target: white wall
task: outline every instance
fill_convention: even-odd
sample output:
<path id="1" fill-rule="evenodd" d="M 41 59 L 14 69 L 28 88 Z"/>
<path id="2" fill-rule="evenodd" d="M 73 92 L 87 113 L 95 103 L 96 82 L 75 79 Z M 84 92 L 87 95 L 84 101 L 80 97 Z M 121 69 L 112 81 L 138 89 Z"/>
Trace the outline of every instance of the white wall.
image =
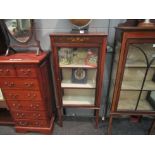
<path id="1" fill-rule="evenodd" d="M 37 36 L 41 43 L 41 47 L 45 50 L 50 50 L 50 43 L 49 34 L 53 32 L 70 32 L 72 28 L 72 25 L 71 25 L 69 20 L 67 19 L 37 19 L 36 21 L 35 19 L 36 27 Z M 119 23 L 126 21 L 122 19 L 110 19 L 112 20 L 106 19 L 93 19 L 91 23 L 90 22 L 89 31 L 92 32 L 106 32 L 108 35 L 108 43 L 109 45 L 113 45 L 115 30 L 115 28 L 118 24 Z"/>

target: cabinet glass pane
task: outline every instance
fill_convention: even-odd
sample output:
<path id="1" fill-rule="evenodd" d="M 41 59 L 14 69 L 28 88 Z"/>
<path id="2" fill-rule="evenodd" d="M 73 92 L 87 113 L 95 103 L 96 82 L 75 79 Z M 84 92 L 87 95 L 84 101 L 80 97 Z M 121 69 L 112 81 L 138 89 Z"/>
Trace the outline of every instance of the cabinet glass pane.
<path id="1" fill-rule="evenodd" d="M 155 93 L 154 95 L 155 91 L 146 91 L 142 91 L 142 95 L 141 96 L 137 107 L 137 111 L 153 111 L 155 106 L 154 105 L 155 101 L 154 103 L 155 99 L 154 101 L 155 97 Z M 144 93 L 145 92 L 145 95 L 143 95 Z"/>
<path id="2" fill-rule="evenodd" d="M 155 48 L 153 44 L 130 44 L 128 48 L 127 58 L 126 61 L 121 89 L 120 98 L 119 98 L 117 110 L 149 110 L 153 109 L 149 102 L 147 97 L 148 97 L 149 92 L 155 90 L 154 73 L 155 75 L 155 64 L 154 60 L 155 56 Z"/>
<path id="3" fill-rule="evenodd" d="M 77 88 L 96 88 L 96 79 L 97 69 L 88 69 L 84 70 L 86 71 L 86 78 L 85 76 L 84 80 L 79 80 L 78 82 L 78 78 L 76 81 L 74 75 L 74 74 L 76 71 L 76 69 L 68 68 L 62 68 L 61 71 L 61 87 L 64 88 L 74 88 L 72 87 Z"/>
<path id="4" fill-rule="evenodd" d="M 59 63 L 61 78 L 61 85 L 63 97 L 62 101 L 64 106 L 81 106 L 79 105 L 88 106 L 94 106 L 95 102 L 96 79 L 97 72 L 98 56 L 98 49 L 96 48 L 59 48 L 58 51 L 59 59 Z"/>
<path id="5" fill-rule="evenodd" d="M 92 68 L 90 67 L 94 68 L 97 67 L 98 55 L 98 49 L 96 48 L 61 48 L 58 50 L 59 60 L 59 66 L 62 67 L 85 67 Z"/>
<path id="6" fill-rule="evenodd" d="M 141 91 L 121 91 L 120 94 L 120 96 L 118 104 L 117 110 L 135 110 L 136 108 L 136 104 L 137 106 L 138 99 L 140 92 Z M 143 91 L 141 95 L 144 99 L 147 95 L 147 92 L 145 91 L 144 92 Z"/>
<path id="7" fill-rule="evenodd" d="M 76 106 L 77 105 L 93 106 L 95 101 L 95 89 L 63 89 L 63 105 L 72 105 Z"/>

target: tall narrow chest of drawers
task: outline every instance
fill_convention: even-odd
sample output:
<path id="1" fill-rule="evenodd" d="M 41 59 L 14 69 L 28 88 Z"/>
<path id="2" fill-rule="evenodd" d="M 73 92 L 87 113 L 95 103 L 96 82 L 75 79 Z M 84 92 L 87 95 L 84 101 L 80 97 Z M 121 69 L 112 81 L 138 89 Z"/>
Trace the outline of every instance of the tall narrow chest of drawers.
<path id="1" fill-rule="evenodd" d="M 43 52 L 38 56 L 35 55 L 35 53 L 29 53 L 17 53 L 12 55 L 6 56 L 0 56 L 0 87 L 9 109 L 15 123 L 15 127 L 17 132 L 25 132 L 30 131 L 46 133 L 51 133 L 53 128 L 54 118 L 54 102 L 53 88 L 51 72 L 50 67 L 49 55 L 47 52 Z"/>

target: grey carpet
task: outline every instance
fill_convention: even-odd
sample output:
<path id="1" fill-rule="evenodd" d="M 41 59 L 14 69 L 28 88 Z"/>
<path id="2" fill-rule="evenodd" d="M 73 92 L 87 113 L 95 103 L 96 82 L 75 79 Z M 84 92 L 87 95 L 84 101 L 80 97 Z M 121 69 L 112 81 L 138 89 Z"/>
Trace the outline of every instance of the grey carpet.
<path id="1" fill-rule="evenodd" d="M 107 134 L 108 124 L 108 120 L 107 120 L 104 122 L 100 122 L 98 130 L 94 128 L 94 124 L 95 124 L 92 118 L 76 117 L 66 117 L 63 122 L 63 126 L 62 128 L 57 125 L 57 123 L 55 123 L 53 134 L 54 135 L 105 135 Z M 113 135 L 144 135 L 148 134 L 148 130 L 151 124 L 152 120 L 153 119 L 147 118 L 142 118 L 140 122 L 138 123 L 137 123 L 129 122 L 131 121 L 127 118 L 118 118 L 113 120 Z M 22 135 L 24 134 L 18 133 L 16 133 L 14 127 L 12 126 L 0 126 L 0 135 Z M 39 135 L 41 134 L 39 133 L 35 133 L 29 132 L 27 133 L 23 135 Z"/>

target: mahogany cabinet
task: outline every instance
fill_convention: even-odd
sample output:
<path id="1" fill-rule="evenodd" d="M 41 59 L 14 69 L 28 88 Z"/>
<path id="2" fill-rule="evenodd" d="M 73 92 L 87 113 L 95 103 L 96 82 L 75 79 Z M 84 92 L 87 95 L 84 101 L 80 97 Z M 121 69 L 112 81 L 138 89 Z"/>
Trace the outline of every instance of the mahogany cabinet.
<path id="1" fill-rule="evenodd" d="M 7 56 L 0 56 L 0 87 L 2 91 L 5 101 L 8 107 L 14 122 L 16 131 L 19 132 L 25 132 L 30 131 L 46 133 L 51 133 L 53 128 L 54 118 L 54 100 L 52 80 L 50 65 L 49 57 L 49 53 L 43 52 L 38 56 L 32 52 L 26 52 L 24 53 L 17 53 Z"/>
<path id="2" fill-rule="evenodd" d="M 113 118 L 120 117 L 129 116 L 133 118 L 144 116 L 155 117 L 155 30 L 154 28 L 124 27 L 116 27 L 115 45 L 115 49 L 113 59 L 113 70 L 111 78 L 111 82 L 110 103 L 111 103 L 110 118 L 108 131 L 110 135 L 112 132 L 112 124 Z"/>
<path id="3" fill-rule="evenodd" d="M 56 95 L 57 102 L 56 103 L 58 113 L 59 121 L 60 126 L 62 126 L 62 117 L 64 108 L 72 108 L 93 109 L 95 113 L 96 127 L 98 127 L 99 111 L 100 108 L 102 91 L 103 75 L 105 59 L 106 49 L 107 35 L 103 33 L 87 33 L 83 34 L 73 33 L 55 33 L 50 35 L 52 52 L 52 56 L 54 72 Z"/>

